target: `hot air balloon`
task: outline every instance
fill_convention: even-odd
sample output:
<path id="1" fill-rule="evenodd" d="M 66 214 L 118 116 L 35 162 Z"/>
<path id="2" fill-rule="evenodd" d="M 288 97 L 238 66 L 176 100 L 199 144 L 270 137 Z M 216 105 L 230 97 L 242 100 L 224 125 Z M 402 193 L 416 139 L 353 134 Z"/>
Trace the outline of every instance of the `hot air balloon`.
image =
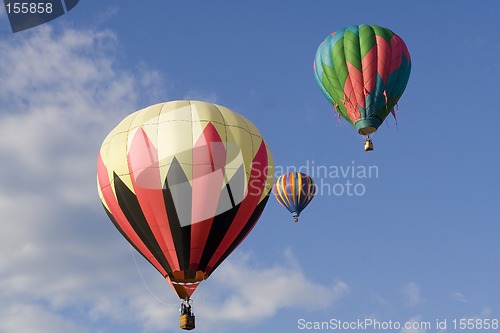
<path id="1" fill-rule="evenodd" d="M 295 222 L 297 222 L 301 212 L 310 202 L 313 198 L 316 192 L 316 187 L 311 177 L 305 173 L 297 172 L 291 172 L 282 175 L 275 181 L 273 192 L 278 202 L 292 213 Z"/>
<path id="2" fill-rule="evenodd" d="M 181 312 L 181 328 L 194 329 L 194 315 L 191 311 L 190 298 L 200 282 L 208 278 L 223 261 L 247 236 L 258 220 L 267 202 L 274 180 L 272 156 L 270 151 L 258 130 L 249 120 L 225 107 L 200 101 L 174 101 L 153 105 L 129 115 L 114 128 L 104 140 L 98 155 L 97 178 L 99 196 L 106 212 L 114 225 L 130 244 L 163 275 L 182 301 Z"/>
<path id="3" fill-rule="evenodd" d="M 358 26 L 350 26 L 334 32 L 325 39 L 318 48 L 314 63 L 314 69 L 316 80 L 321 90 L 328 100 L 333 104 L 336 111 L 351 124 L 355 127 L 359 134 L 366 136 L 365 150 L 372 150 L 373 148 L 369 135 L 375 132 L 390 112 L 395 116 L 394 108 L 406 88 L 411 69 L 411 59 L 407 48 L 403 40 L 391 30 L 374 25 L 363 24 Z"/>

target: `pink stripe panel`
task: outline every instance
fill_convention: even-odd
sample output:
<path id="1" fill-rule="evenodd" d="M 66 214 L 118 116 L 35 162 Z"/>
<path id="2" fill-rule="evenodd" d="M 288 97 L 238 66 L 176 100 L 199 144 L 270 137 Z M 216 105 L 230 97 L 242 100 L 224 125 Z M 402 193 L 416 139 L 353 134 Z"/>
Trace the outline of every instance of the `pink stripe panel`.
<path id="1" fill-rule="evenodd" d="M 347 114 L 353 123 L 354 122 L 361 118 L 361 115 L 356 102 L 356 97 L 353 89 L 351 80 L 350 76 L 347 76 L 346 81 L 344 85 L 344 94 L 345 94 L 343 102 L 344 106 L 346 107 L 347 113 Z"/>
<path id="2" fill-rule="evenodd" d="M 216 129 L 212 123 L 208 123 L 196 144 L 193 151 L 192 206 L 190 262 L 191 269 L 197 269 L 213 222 L 213 219 L 216 214 L 220 196 L 220 191 L 222 187 L 224 179 L 224 170 L 226 162 L 226 149 Z"/>
<path id="3" fill-rule="evenodd" d="M 385 86 L 388 77 L 390 65 L 391 49 L 389 44 L 387 43 L 385 39 L 380 36 L 376 36 L 377 50 L 377 57 L 378 61 L 377 66 L 377 70 Z"/>
<path id="4" fill-rule="evenodd" d="M 364 82 L 362 73 L 355 67 L 347 61 L 347 67 L 350 79 L 356 102 L 356 107 L 357 109 L 357 105 L 361 105 L 364 109 L 365 107 Z"/>
<path id="5" fill-rule="evenodd" d="M 128 156 L 128 163 L 132 181 L 136 196 L 146 219 L 149 227 L 172 269 L 176 271 L 180 269 L 167 215 L 164 201 L 158 161 L 158 152 L 141 127 L 135 134 L 130 146 Z"/>
<path id="6" fill-rule="evenodd" d="M 404 43 L 399 36 L 395 35 L 394 35 L 391 40 L 391 61 L 390 65 L 389 74 L 392 73 L 398 69 L 401 65 L 402 56 L 403 52 L 403 47 Z"/>

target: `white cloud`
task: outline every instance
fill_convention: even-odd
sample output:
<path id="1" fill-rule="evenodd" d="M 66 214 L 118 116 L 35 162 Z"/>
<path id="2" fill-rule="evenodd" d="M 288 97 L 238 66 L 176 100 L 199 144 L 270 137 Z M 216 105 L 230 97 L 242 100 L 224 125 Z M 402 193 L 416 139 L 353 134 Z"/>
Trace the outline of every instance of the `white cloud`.
<path id="1" fill-rule="evenodd" d="M 17 303 L 12 303 L 2 308 L 3 315 L 1 315 L 0 328 L 0 332 L 27 332 L 48 333 L 61 332 L 84 333 L 91 333 L 92 331 L 78 326 L 70 321 L 66 320 L 60 316 L 54 314 L 40 306 Z"/>
<path id="2" fill-rule="evenodd" d="M 225 330 L 230 331 L 242 324 L 252 325 L 272 317 L 279 311 L 291 308 L 312 311 L 325 309 L 350 292 L 347 284 L 342 281 L 332 279 L 331 284 L 325 285 L 311 281 L 296 261 L 291 251 L 287 250 L 284 254 L 284 263 L 271 266 L 263 266 L 249 253 L 236 252 L 215 271 L 210 278 L 199 286 L 193 296 L 193 309 L 199 324 L 195 330 L 202 332 L 212 332 L 216 327 L 218 331 Z M 146 285 L 140 296 L 136 296 L 132 305 L 136 316 L 140 317 L 146 331 L 163 331 L 175 328 L 178 324 L 178 311 L 179 303 L 164 282 L 156 278 L 143 281 Z M 167 301 L 160 295 L 169 295 Z"/>
<path id="3" fill-rule="evenodd" d="M 370 295 L 370 298 L 376 305 L 381 307 L 385 309 L 393 310 L 394 308 L 394 307 L 389 300 L 375 293 L 374 293 Z"/>
<path id="4" fill-rule="evenodd" d="M 227 295 L 227 297 L 207 300 L 207 304 L 203 306 L 203 312 L 208 320 L 221 320 L 217 313 L 224 313 L 224 320 L 230 322 L 253 322 L 272 317 L 279 309 L 296 308 L 310 310 L 320 310 L 328 307 L 349 292 L 347 284 L 339 280 L 332 280 L 330 284 L 325 285 L 311 281 L 295 260 L 290 250 L 285 253 L 285 264 L 256 269 L 251 257 L 240 255 L 221 266 L 219 271 L 213 274 L 211 288 L 220 289 L 220 295 Z"/>
<path id="5" fill-rule="evenodd" d="M 89 31 L 66 29 L 58 34 L 46 25 L 0 41 L 0 79 L 2 86 L 0 94 L 0 209 L 2 216 L 0 227 L 0 330 L 4 333 L 25 332 L 84 332 L 115 331 L 105 327 L 119 327 L 122 332 L 142 330 L 146 332 L 178 330 L 178 301 L 164 280 L 142 259 L 138 260 L 138 267 L 145 272 L 144 279 L 155 295 L 168 295 L 164 305 L 148 294 L 136 271 L 127 245 L 105 216 L 97 196 L 95 174 L 97 153 L 103 138 L 121 118 L 142 106 L 166 100 L 160 93 L 164 87 L 161 75 L 143 64 L 134 69 L 122 68 L 115 62 L 118 42 L 116 35 L 109 31 Z M 253 322 L 268 318 L 283 308 L 321 308 L 327 306 L 349 291 L 345 283 L 336 280 L 325 286 L 311 281 L 294 261 L 292 253 L 287 253 L 287 264 L 255 268 L 251 258 L 232 260 L 222 265 L 209 281 L 196 306 L 197 317 L 205 321 L 207 330 L 214 327 L 216 314 L 229 307 L 233 310 L 225 317 L 226 323 Z M 310 295 L 323 295 L 313 299 Z"/>
<path id="6" fill-rule="evenodd" d="M 131 312 L 124 296 L 113 298 L 120 291 L 128 288 L 131 279 L 118 277 L 126 275 L 126 257 L 120 250 L 126 249 L 124 242 L 115 233 L 111 224 L 105 224 L 106 217 L 101 208 L 97 197 L 95 175 L 97 153 L 102 140 L 113 125 L 156 92 L 161 83 L 159 74 L 153 71 L 118 68 L 115 62 L 117 37 L 109 31 L 82 31 L 67 29 L 60 34 L 45 26 L 0 41 L 0 52 L 4 60 L 0 63 L 0 78 L 2 85 L 0 92 L 0 208 L 3 217 L 0 226 L 0 304 L 9 304 L 9 311 L 0 311 L 0 332 L 34 331 L 41 332 L 43 328 L 27 330 L 36 325 L 53 332 L 55 326 L 66 328 L 62 331 L 81 332 L 86 330 L 68 329 L 74 325 L 59 313 L 71 307 L 77 307 L 82 314 L 95 313 L 126 321 Z"/>
<path id="7" fill-rule="evenodd" d="M 411 306 L 415 306 L 422 303 L 424 300 L 421 296 L 420 291 L 420 287 L 414 282 L 409 282 L 403 286 L 401 290 L 405 298 L 405 301 L 407 305 Z"/>
<path id="8" fill-rule="evenodd" d="M 450 293 L 450 298 L 456 301 L 461 302 L 467 302 L 467 300 L 465 296 L 461 292 L 457 292 L 455 291 Z"/>
<path id="9" fill-rule="evenodd" d="M 65 203 L 82 204 L 93 204 L 95 185 L 88 181 L 95 168 L 95 158 L 101 141 L 106 133 L 125 115 L 135 110 L 139 100 L 138 90 L 148 92 L 148 88 L 140 83 L 145 82 L 152 86 L 157 82 L 155 72 L 141 71 L 141 77 L 136 78 L 132 71 L 115 69 L 114 58 L 116 36 L 108 31 L 101 32 L 66 30 L 58 36 L 50 28 L 38 28 L 26 38 L 12 38 L 0 44 L 0 53 L 3 59 L 0 69 L 2 88 L 0 92 L 1 137 L 0 146 L 0 156 L 4 162 L 0 179 L 3 191 L 18 193 L 42 193 L 46 196 L 55 195 L 54 201 L 62 198 Z"/>

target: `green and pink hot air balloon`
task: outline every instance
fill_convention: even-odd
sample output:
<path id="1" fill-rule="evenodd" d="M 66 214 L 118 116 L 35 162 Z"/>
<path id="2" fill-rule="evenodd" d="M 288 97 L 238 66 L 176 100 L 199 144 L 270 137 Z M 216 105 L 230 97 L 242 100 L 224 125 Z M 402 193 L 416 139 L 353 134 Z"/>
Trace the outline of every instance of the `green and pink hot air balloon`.
<path id="1" fill-rule="evenodd" d="M 325 39 L 318 48 L 314 64 L 315 76 L 321 90 L 328 100 L 332 103 L 339 114 L 355 127 L 359 134 L 366 135 L 365 150 L 373 150 L 369 135 L 375 132 L 389 114 L 394 114 L 394 108 L 406 88 L 411 69 L 411 59 L 407 48 L 403 40 L 391 30 L 374 25 L 363 24 L 358 26 L 350 26 L 334 32 Z"/>

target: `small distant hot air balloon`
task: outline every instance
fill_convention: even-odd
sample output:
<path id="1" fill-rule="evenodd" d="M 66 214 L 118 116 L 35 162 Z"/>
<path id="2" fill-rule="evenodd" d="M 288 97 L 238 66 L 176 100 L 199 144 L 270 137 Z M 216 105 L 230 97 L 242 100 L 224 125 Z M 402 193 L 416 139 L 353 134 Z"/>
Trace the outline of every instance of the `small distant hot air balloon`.
<path id="1" fill-rule="evenodd" d="M 297 222 L 301 212 L 310 202 L 313 198 L 316 192 L 316 187 L 311 177 L 305 173 L 297 172 L 290 172 L 279 177 L 275 182 L 273 192 L 278 202 L 283 206 L 289 210 L 293 217 L 295 222 Z"/>
<path id="2" fill-rule="evenodd" d="M 374 150 L 369 135 L 375 132 L 390 112 L 395 116 L 394 108 L 406 88 L 411 69 L 411 61 L 409 52 L 403 40 L 391 30 L 374 25 L 363 24 L 358 26 L 350 26 L 334 32 L 325 39 L 318 48 L 314 64 L 314 69 L 316 80 L 321 90 L 326 97 L 334 106 L 336 111 L 351 124 L 355 127 L 359 134 L 366 136 L 365 150 Z"/>
<path id="3" fill-rule="evenodd" d="M 98 155 L 97 178 L 99 195 L 106 212 L 115 226 L 131 245 L 160 272 L 171 285 L 182 301 L 180 323 L 182 329 L 191 329 L 195 327 L 194 318 L 189 301 L 198 284 L 206 279 L 243 240 L 256 224 L 268 200 L 274 178 L 271 152 L 256 127 L 244 117 L 222 106 L 198 101 L 172 101 L 151 106 L 131 114 L 109 133 L 105 139 Z"/>

